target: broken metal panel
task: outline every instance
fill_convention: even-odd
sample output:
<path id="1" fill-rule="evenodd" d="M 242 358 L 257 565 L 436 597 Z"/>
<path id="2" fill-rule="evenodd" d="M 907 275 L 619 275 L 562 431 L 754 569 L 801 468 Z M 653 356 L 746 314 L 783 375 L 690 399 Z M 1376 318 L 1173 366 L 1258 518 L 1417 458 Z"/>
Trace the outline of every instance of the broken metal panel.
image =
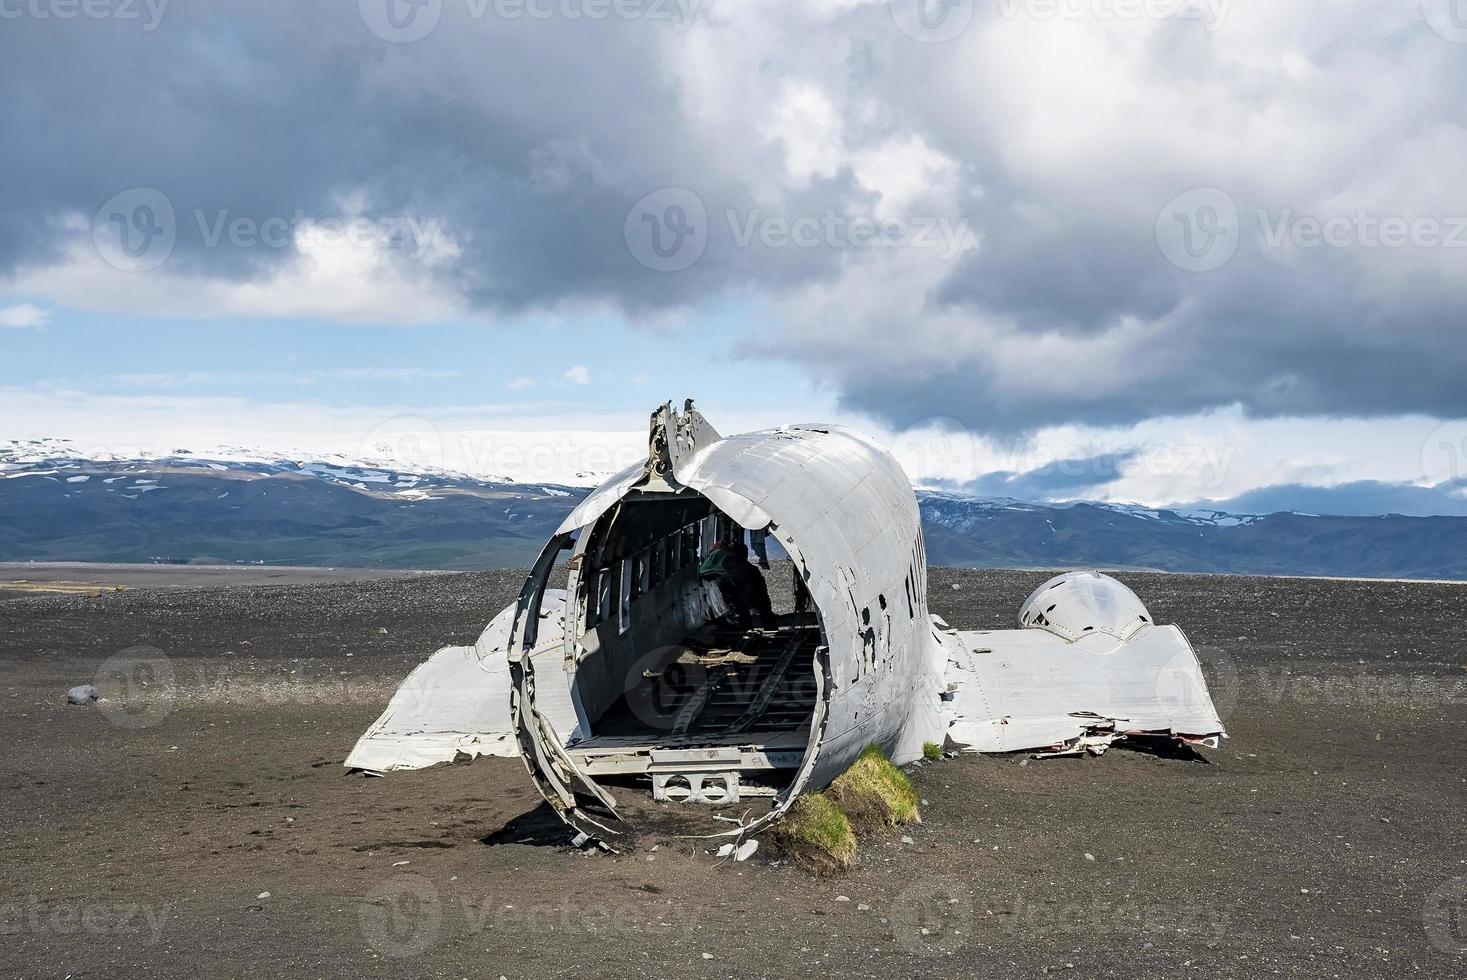
<path id="1" fill-rule="evenodd" d="M 510 677 L 507 656 L 515 620 L 516 606 L 511 605 L 494 618 L 473 646 L 445 647 L 416 668 L 400 686 L 384 712 L 363 734 L 344 763 L 347 768 L 377 773 L 416 769 L 454 760 L 458 755 L 515 757 L 519 754 L 510 717 Z M 558 659 L 564 622 L 565 592 L 547 592 L 541 608 L 540 641 L 532 656 L 538 659 Z M 542 692 L 541 708 L 564 718 L 567 712 L 574 718 L 567 694 L 558 698 Z"/>
<path id="2" fill-rule="evenodd" d="M 1221 738 L 1226 731 L 1214 708 L 1196 656 L 1182 631 L 1174 626 L 1145 626 L 1127 641 L 1099 634 L 1071 642 L 1041 628 L 952 634 L 957 642 L 948 644 L 947 686 L 951 695 L 945 706 L 949 720 L 948 735 L 955 743 L 975 752 L 1006 752 L 1064 747 L 1091 736 L 1166 733 L 1192 741 Z"/>

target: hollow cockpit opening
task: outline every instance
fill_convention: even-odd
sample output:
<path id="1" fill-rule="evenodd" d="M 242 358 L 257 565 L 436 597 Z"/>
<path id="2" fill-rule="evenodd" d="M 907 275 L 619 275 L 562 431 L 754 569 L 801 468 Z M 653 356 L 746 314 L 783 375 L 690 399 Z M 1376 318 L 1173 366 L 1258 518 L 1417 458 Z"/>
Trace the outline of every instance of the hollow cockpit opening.
<path id="1" fill-rule="evenodd" d="M 688 817 L 717 812 L 706 807 L 677 807 L 673 804 L 738 805 L 751 819 L 793 782 L 804 760 L 816 720 L 822 717 L 826 641 L 817 609 L 804 586 L 802 562 L 784 562 L 773 527 L 747 532 L 695 490 L 633 490 L 577 536 L 570 562 L 564 667 L 576 724 L 565 751 L 581 774 L 613 789 L 621 816 L 650 805 Z M 776 560 L 773 566 L 763 557 L 766 548 Z"/>

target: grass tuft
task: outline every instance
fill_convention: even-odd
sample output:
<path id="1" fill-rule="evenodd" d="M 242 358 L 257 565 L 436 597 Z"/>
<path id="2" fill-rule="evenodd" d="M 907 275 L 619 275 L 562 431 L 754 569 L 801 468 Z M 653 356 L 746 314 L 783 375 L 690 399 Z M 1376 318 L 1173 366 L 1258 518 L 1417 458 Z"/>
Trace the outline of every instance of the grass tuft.
<path id="1" fill-rule="evenodd" d="M 942 758 L 943 752 L 942 746 L 934 742 L 924 742 L 923 749 L 923 755 L 926 760 L 938 760 Z"/>
<path id="2" fill-rule="evenodd" d="M 773 829 L 772 837 L 777 848 L 807 870 L 817 874 L 830 874 L 848 869 L 855 857 L 857 845 L 854 830 L 845 813 L 824 792 L 800 796 Z"/>
<path id="3" fill-rule="evenodd" d="M 878 746 L 867 747 L 852 767 L 834 781 L 827 792 L 844 812 L 857 832 L 861 832 L 920 821 L 919 795 L 907 776 L 894 766 Z"/>

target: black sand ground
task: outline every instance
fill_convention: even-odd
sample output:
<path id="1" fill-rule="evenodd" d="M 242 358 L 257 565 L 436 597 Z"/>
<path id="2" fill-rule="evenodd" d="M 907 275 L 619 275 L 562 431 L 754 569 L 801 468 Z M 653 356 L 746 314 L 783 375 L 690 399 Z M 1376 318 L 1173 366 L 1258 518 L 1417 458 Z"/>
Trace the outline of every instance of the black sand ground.
<path id="1" fill-rule="evenodd" d="M 493 573 L 359 582 L 18 597 L 0 602 L 0 974 L 20 976 L 836 976 L 1371 977 L 1467 975 L 1467 587 L 1123 574 L 1161 621 L 1182 624 L 1199 650 L 1233 739 L 1201 764 L 1120 751 L 1080 762 L 967 757 L 917 768 L 925 822 L 900 837 L 864 841 L 858 868 L 842 878 L 818 879 L 759 855 L 745 864 L 720 864 L 670 840 L 655 850 L 606 857 L 569 850 L 516 760 L 489 760 L 372 780 L 345 774 L 338 763 L 408 670 L 441 643 L 470 641 L 519 587 L 519 574 Z M 957 627 L 1005 627 L 1042 572 L 937 572 L 931 574 L 932 607 Z M 64 704 L 66 688 L 90 681 L 109 657 L 148 661 L 166 671 L 134 700 L 154 708 L 140 717 Z"/>

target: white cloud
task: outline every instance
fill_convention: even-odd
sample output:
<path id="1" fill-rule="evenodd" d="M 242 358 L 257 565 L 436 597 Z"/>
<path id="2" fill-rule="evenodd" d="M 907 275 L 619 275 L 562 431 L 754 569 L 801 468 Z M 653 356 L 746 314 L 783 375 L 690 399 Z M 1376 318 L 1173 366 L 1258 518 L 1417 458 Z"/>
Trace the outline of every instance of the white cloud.
<path id="1" fill-rule="evenodd" d="M 591 379 L 589 369 L 584 365 L 575 365 L 565 372 L 565 378 L 575 384 L 581 385 L 585 385 L 589 384 Z"/>
<path id="2" fill-rule="evenodd" d="M 535 387 L 537 382 L 534 378 L 526 376 L 520 376 L 512 379 L 506 383 L 506 389 L 510 391 L 520 391 L 529 389 Z"/>
<path id="3" fill-rule="evenodd" d="M 192 275 L 178 269 L 176 255 L 153 271 L 127 272 L 108 264 L 89 243 L 76 240 L 57 264 L 23 268 L 0 284 L 6 291 L 44 296 L 76 310 L 167 316 L 219 316 L 300 317 L 364 323 L 428 323 L 463 316 L 469 308 L 456 290 L 440 281 L 437 274 L 451 265 L 459 253 L 455 243 L 440 233 L 409 250 L 397 249 L 379 239 L 359 239 L 322 232 L 320 224 L 307 222 L 296 228 L 293 257 L 260 278 L 243 280 Z"/>
<path id="4" fill-rule="evenodd" d="M 24 303 L 0 308 L 0 327 L 19 328 L 42 327 L 47 323 L 52 312 L 33 305 Z"/>

